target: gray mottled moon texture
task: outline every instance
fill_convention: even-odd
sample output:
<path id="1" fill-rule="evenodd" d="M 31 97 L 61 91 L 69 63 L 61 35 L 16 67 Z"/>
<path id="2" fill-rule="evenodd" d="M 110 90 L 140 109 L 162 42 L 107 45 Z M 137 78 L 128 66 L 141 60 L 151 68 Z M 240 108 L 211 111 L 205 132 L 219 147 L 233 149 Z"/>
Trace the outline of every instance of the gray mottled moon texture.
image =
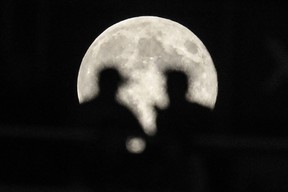
<path id="1" fill-rule="evenodd" d="M 129 108 L 139 120 L 146 133 L 151 134 L 155 133 L 156 129 L 155 123 L 157 115 L 155 111 L 155 107 L 164 108 L 169 105 L 169 100 L 166 91 L 166 80 L 163 72 L 168 69 L 173 69 L 185 72 L 189 79 L 189 87 L 187 93 L 187 100 L 213 109 L 217 98 L 218 88 L 217 73 L 210 55 L 206 48 L 199 38 L 192 32 L 181 24 L 168 19 L 151 16 L 142 16 L 128 19 L 115 24 L 110 27 L 98 36 L 88 49 L 83 59 L 79 70 L 77 87 L 79 102 L 82 103 L 91 100 L 97 96 L 99 92 L 98 81 L 98 76 L 102 69 L 109 67 L 114 67 L 118 69 L 122 76 L 127 79 L 127 83 L 120 87 L 117 94 L 118 101 Z"/>

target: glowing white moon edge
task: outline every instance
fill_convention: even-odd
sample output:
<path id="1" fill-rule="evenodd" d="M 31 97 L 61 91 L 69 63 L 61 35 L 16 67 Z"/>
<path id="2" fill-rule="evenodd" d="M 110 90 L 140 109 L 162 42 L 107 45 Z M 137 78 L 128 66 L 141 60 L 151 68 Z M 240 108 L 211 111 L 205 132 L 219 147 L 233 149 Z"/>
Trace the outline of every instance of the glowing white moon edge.
<path id="1" fill-rule="evenodd" d="M 189 81 L 189 87 L 187 93 L 187 100 L 213 109 L 215 105 L 218 91 L 218 87 L 217 74 L 211 57 L 205 46 L 197 36 L 187 28 L 177 22 L 164 18 L 152 16 L 141 16 L 124 20 L 111 26 L 99 35 L 89 47 L 82 60 L 78 75 L 77 90 L 80 104 L 96 98 L 99 92 L 98 81 L 98 76 L 101 70 L 107 67 L 115 67 L 128 80 L 126 84 L 119 88 L 117 96 L 118 101 L 129 108 L 136 116 L 147 134 L 153 134 L 157 131 L 155 123 L 157 115 L 155 111 L 155 106 L 159 108 L 166 108 L 169 104 L 169 100 L 167 96 L 165 85 L 166 81 L 163 72 L 168 69 L 180 70 L 187 74 Z"/>

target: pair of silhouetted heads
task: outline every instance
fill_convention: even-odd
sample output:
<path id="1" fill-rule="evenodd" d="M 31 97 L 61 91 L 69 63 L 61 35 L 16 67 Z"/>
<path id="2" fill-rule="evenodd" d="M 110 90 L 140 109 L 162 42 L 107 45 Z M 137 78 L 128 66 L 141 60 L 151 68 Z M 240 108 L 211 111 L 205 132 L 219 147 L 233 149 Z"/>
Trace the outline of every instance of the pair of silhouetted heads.
<path id="1" fill-rule="evenodd" d="M 185 99 L 185 95 L 188 89 L 188 78 L 186 74 L 182 72 L 178 71 L 166 71 L 165 75 L 167 79 L 167 92 L 171 102 L 176 101 L 180 101 L 184 99 Z M 100 95 L 109 98 L 115 97 L 115 95 L 117 91 L 119 86 L 125 82 L 125 80 L 119 73 L 116 69 L 111 68 L 107 68 L 102 71 L 99 76 L 99 83 Z"/>

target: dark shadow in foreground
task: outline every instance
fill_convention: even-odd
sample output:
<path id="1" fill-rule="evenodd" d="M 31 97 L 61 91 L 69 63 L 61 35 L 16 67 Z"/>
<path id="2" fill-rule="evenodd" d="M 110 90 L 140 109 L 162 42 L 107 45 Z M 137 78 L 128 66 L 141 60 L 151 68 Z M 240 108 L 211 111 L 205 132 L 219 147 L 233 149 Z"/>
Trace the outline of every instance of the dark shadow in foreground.
<path id="1" fill-rule="evenodd" d="M 186 93 L 188 89 L 188 78 L 184 73 L 177 71 L 169 71 L 166 73 L 167 83 L 167 90 L 170 102 L 170 104 L 168 108 L 164 110 L 158 110 L 157 124 L 158 130 L 155 138 L 156 142 L 155 147 L 157 150 L 158 158 L 155 160 L 162 169 L 158 171 L 159 177 L 159 185 L 163 189 L 175 191 L 191 191 L 195 186 L 198 188 L 203 188 L 203 181 L 199 177 L 202 173 L 202 171 L 199 164 L 195 170 L 193 164 L 201 161 L 198 156 L 192 156 L 191 153 L 193 150 L 193 135 L 209 131 L 212 121 L 212 111 L 205 107 L 199 105 L 195 103 L 191 103 L 186 100 Z"/>
<path id="2" fill-rule="evenodd" d="M 125 107 L 118 103 L 116 99 L 116 94 L 119 87 L 123 81 L 122 78 L 117 70 L 111 68 L 107 68 L 100 73 L 99 80 L 99 84 L 100 92 L 99 96 L 91 101 L 86 103 L 81 106 L 81 115 L 80 119 L 85 127 L 97 130 L 97 143 L 98 153 L 96 158 L 86 162 L 88 166 L 86 171 L 92 170 L 86 181 L 93 185 L 93 188 L 102 189 L 126 189 L 130 187 L 135 188 L 140 180 L 140 170 L 141 166 L 140 159 L 141 154 L 134 154 L 128 151 L 127 146 L 128 139 L 137 138 L 142 138 L 145 142 L 145 134 L 138 121 L 134 115 Z"/>

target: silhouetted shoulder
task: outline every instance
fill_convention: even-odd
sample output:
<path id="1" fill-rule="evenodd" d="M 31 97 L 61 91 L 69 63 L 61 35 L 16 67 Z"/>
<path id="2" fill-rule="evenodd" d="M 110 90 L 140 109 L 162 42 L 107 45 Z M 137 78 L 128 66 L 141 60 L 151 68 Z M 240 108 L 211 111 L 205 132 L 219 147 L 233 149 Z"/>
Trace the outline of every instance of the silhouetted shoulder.
<path id="1" fill-rule="evenodd" d="M 209 129 L 212 118 L 212 111 L 208 108 L 195 103 L 188 102 L 186 99 L 186 95 L 188 88 L 188 80 L 187 76 L 183 73 L 178 71 L 169 71 L 166 73 L 167 83 L 167 91 L 169 98 L 170 103 L 167 109 L 158 111 L 157 126 L 161 132 L 170 132 L 175 135 L 180 134 L 183 136 L 198 132 L 204 131 Z"/>
<path id="2" fill-rule="evenodd" d="M 207 131 L 210 127 L 211 116 L 212 114 L 211 110 L 196 103 L 191 103 L 186 100 L 186 94 L 188 87 L 188 81 L 187 77 L 184 73 L 177 71 L 169 71 L 166 73 L 167 83 L 167 93 L 169 97 L 169 106 L 165 109 L 161 110 L 157 109 L 157 133 L 155 137 L 156 149 L 159 153 L 156 160 L 164 168 L 160 170 L 162 178 L 158 180 L 162 188 L 174 191 L 187 191 L 191 190 L 191 183 L 190 156 L 193 149 L 193 137 L 195 133 L 203 132 Z"/>

